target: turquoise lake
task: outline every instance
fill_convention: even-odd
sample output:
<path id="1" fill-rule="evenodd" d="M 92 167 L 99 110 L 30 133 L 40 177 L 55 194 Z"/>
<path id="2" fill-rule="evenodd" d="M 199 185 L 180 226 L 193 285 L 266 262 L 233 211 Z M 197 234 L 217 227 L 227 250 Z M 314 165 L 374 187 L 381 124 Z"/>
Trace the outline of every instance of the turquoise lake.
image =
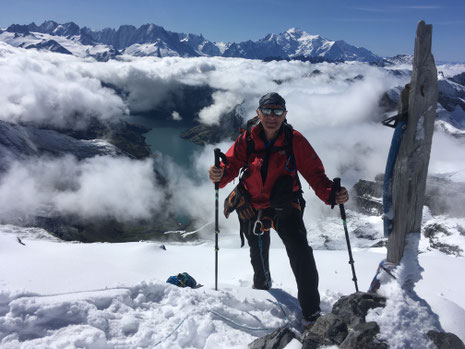
<path id="1" fill-rule="evenodd" d="M 192 171 L 193 167 L 193 161 L 196 155 L 200 153 L 203 149 L 203 147 L 181 138 L 179 135 L 187 129 L 184 127 L 177 127 L 171 122 L 161 121 L 141 116 L 131 116 L 129 122 L 142 125 L 152 129 L 147 133 L 143 135 L 146 139 L 146 144 L 150 146 L 151 151 L 155 154 L 159 152 L 166 156 L 171 157 L 174 162 L 183 168 Z"/>

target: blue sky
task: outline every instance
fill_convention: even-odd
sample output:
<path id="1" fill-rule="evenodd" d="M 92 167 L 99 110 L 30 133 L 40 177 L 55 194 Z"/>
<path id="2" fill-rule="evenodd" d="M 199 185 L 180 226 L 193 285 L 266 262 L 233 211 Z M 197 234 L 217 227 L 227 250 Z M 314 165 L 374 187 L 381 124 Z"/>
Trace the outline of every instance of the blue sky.
<path id="1" fill-rule="evenodd" d="M 439 1 L 423 0 L 363 0 L 357 1 L 335 0 L 226 0 L 134 0 L 130 1 L 112 0 L 0 0 L 0 26 L 4 28 L 12 24 L 27 24 L 34 21 L 38 25 L 48 18 L 61 23 L 73 21 L 79 25 L 99 29 L 106 27 L 118 28 L 121 24 L 131 24 L 137 26 L 147 23 L 154 23 L 172 31 L 200 34 L 213 41 L 234 41 L 257 40 L 269 33 L 280 33 L 292 27 L 297 27 L 311 34 L 319 34 L 326 38 L 334 40 L 344 40 L 350 44 L 364 47 L 381 56 L 390 56 L 401 53 L 412 54 L 416 27 L 419 20 L 423 19 L 428 23 L 433 24 L 433 50 L 436 60 L 449 61 L 465 61 L 465 0 L 443 0 Z"/>

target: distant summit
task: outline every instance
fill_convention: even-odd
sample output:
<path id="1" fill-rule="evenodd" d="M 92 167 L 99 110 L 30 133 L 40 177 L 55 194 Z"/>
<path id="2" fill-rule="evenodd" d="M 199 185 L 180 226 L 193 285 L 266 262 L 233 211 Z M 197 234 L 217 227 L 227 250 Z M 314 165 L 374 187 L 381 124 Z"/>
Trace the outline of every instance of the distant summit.
<path id="1" fill-rule="evenodd" d="M 233 57 L 239 57 L 257 59 L 265 59 L 268 57 L 278 57 L 283 59 L 308 58 L 319 58 L 330 61 L 358 61 L 371 63 L 380 61 L 381 58 L 366 49 L 352 46 L 343 41 L 332 41 L 324 38 L 319 35 L 311 35 L 297 28 L 292 28 L 283 33 L 277 34 L 268 34 L 265 38 L 261 39 L 256 42 L 248 41 L 237 44 L 233 44 L 225 51 L 224 56 Z"/>
<path id="2" fill-rule="evenodd" d="M 62 24 L 49 20 L 38 26 L 34 22 L 28 25 L 14 24 L 10 26 L 4 31 L 0 31 L 0 40 L 17 47 L 42 49 L 71 54 L 79 56 L 92 56 L 100 60 L 112 59 L 121 54 L 127 54 L 137 56 L 153 56 L 160 57 L 175 56 L 186 57 L 209 56 L 239 57 L 250 59 L 317 59 L 321 61 L 356 61 L 373 63 L 383 61 L 380 57 L 366 49 L 353 46 L 343 41 L 334 41 L 326 39 L 318 35 L 312 35 L 297 28 L 292 28 L 280 34 L 269 34 L 257 41 L 247 41 L 236 43 L 213 42 L 206 39 L 201 35 L 170 32 L 161 27 L 154 24 L 146 24 L 137 28 L 131 25 L 122 25 L 118 29 L 108 28 L 98 31 L 85 27 L 81 28 L 74 22 Z"/>

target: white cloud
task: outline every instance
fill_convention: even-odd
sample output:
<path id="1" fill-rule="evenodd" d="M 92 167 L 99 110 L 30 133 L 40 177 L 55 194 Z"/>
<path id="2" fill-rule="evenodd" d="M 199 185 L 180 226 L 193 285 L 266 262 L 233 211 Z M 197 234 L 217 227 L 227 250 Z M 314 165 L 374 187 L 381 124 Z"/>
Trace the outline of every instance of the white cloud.
<path id="1" fill-rule="evenodd" d="M 3 210 L 0 214 L 0 219 L 7 220 L 12 217 L 26 217 L 41 214 L 55 214 L 60 213 L 76 215 L 84 219 L 101 218 L 113 218 L 119 221 L 126 221 L 151 218 L 152 214 L 164 212 L 165 192 L 156 182 L 153 171 L 153 161 L 149 159 L 144 161 L 125 158 L 114 158 L 107 156 L 99 156 L 79 162 L 74 157 L 68 157 L 57 159 L 39 158 L 20 163 L 16 161 L 0 180 L 0 206 Z"/>
<path id="2" fill-rule="evenodd" d="M 13 123 L 24 122 L 42 126 L 51 125 L 55 127 L 83 128 L 91 117 L 96 117 L 102 120 L 107 120 L 118 117 L 128 112 L 124 102 L 111 90 L 103 87 L 100 81 L 94 78 L 80 74 L 75 68 L 80 64 L 91 64 L 74 57 L 49 53 L 44 53 L 33 50 L 13 49 L 6 47 L 7 45 L 0 43 L 0 106 L 0 119 Z"/>
<path id="3" fill-rule="evenodd" d="M 176 121 L 181 121 L 182 119 L 181 115 L 176 111 L 173 111 L 172 114 L 172 119 Z"/>
<path id="4" fill-rule="evenodd" d="M 206 107 L 200 111 L 199 116 L 200 121 L 206 124 L 218 124 L 222 115 L 231 112 L 234 108 L 234 107 L 242 102 L 241 98 L 234 93 L 230 92 L 216 91 L 218 92 L 213 93 L 213 98 L 214 102 L 211 106 Z"/>

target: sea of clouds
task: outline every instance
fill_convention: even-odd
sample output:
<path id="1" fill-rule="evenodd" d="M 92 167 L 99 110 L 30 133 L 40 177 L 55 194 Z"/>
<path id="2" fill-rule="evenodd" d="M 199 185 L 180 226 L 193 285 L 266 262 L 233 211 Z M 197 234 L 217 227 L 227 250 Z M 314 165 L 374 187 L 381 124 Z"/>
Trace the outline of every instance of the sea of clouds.
<path id="1" fill-rule="evenodd" d="M 342 177 L 343 183 L 349 187 L 362 178 L 372 180 L 376 174 L 383 172 L 393 130 L 380 125 L 381 112 L 378 101 L 385 91 L 409 82 L 409 74 L 392 74 L 385 69 L 360 63 L 332 64 L 327 63 L 315 64 L 295 61 L 269 62 L 228 58 L 164 58 L 124 56 L 118 60 L 100 62 L 66 55 L 16 48 L 0 42 L 0 120 L 42 127 L 84 129 L 93 117 L 107 124 L 122 120 L 130 121 L 132 114 L 147 112 L 170 103 L 183 85 L 213 88 L 213 104 L 198 111 L 197 120 L 210 125 L 220 123 L 220 116 L 241 104 L 245 119 L 254 116 L 259 96 L 274 90 L 286 99 L 289 123 L 306 136 L 323 161 L 329 178 Z M 104 156 L 78 161 L 72 157 L 58 158 L 45 157 L 13 162 L 9 170 L 0 176 L 0 218 L 33 215 L 43 210 L 77 214 L 85 218 L 111 217 L 123 221 L 148 218 L 159 212 L 188 212 L 203 224 L 211 220 L 213 209 L 213 189 L 206 172 L 213 161 L 213 148 L 219 145 L 224 152 L 232 143 L 227 140 L 218 145 L 207 146 L 192 159 L 198 178 L 165 157 L 143 160 Z M 434 135 L 430 173 L 463 173 L 465 160 L 462 141 L 440 131 Z M 312 190 L 303 184 L 312 214 L 317 216 L 328 209 L 312 195 Z M 152 170 L 154 166 L 169 179 L 168 188 L 158 185 Z M 447 74 L 465 71 L 465 66 L 452 66 Z M 233 231 L 238 224 L 228 222 Z M 173 106 L 173 115 L 181 117 Z M 221 193 L 227 194 L 231 185 Z"/>

